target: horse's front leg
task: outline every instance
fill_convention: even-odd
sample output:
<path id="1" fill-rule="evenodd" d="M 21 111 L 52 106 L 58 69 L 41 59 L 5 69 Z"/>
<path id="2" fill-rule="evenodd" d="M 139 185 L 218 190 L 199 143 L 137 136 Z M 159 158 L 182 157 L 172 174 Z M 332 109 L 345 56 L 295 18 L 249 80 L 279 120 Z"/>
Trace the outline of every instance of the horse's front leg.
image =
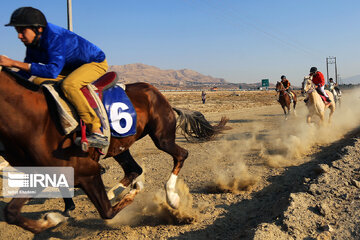
<path id="1" fill-rule="evenodd" d="M 140 191 L 142 187 L 140 184 L 135 184 L 135 188 L 131 189 L 129 193 L 128 193 L 116 204 L 112 208 L 110 201 L 107 196 L 103 182 L 99 173 L 98 175 L 92 176 L 79 178 L 79 180 L 81 187 L 85 192 L 94 205 L 97 209 L 100 215 L 104 219 L 110 219 L 112 218 L 125 207 L 132 203 L 135 197 Z"/>
<path id="2" fill-rule="evenodd" d="M 283 105 L 282 108 L 283 108 L 285 120 L 287 120 L 287 114 L 285 105 Z"/>
<path id="3" fill-rule="evenodd" d="M 73 198 L 63 198 L 65 205 L 65 211 L 64 209 L 63 213 L 65 216 L 69 216 L 69 212 L 75 209 L 75 205 L 72 199 Z"/>
<path id="4" fill-rule="evenodd" d="M 331 124 L 332 116 L 335 110 L 335 103 L 331 103 L 334 105 L 330 106 L 330 110 L 328 123 Z"/>
<path id="5" fill-rule="evenodd" d="M 125 175 L 121 181 L 109 190 L 107 194 L 109 199 L 111 200 L 122 193 L 129 186 L 136 181 L 138 181 L 138 177 L 142 174 L 143 170 L 142 170 L 141 166 L 139 166 L 131 155 L 129 150 L 127 150 L 122 153 L 118 155 L 114 156 L 114 159 L 120 164 L 124 171 Z M 142 184 L 141 182 L 138 184 Z"/>
<path id="6" fill-rule="evenodd" d="M 45 219 L 34 220 L 26 218 L 21 216 L 21 212 L 22 206 L 31 198 L 13 198 L 6 206 L 4 211 L 4 215 L 7 223 L 19 226 L 25 229 L 34 233 L 39 233 L 49 228 L 53 227 L 66 220 L 66 218 L 60 214 L 56 213 L 52 213 L 45 215 Z"/>

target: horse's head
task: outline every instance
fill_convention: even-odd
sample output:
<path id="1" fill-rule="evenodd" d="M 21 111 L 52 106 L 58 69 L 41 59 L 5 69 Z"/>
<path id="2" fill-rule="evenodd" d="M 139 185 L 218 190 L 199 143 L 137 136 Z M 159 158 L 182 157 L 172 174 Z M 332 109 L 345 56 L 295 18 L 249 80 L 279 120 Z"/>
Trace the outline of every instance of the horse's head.
<path id="1" fill-rule="evenodd" d="M 312 76 L 308 75 L 309 76 L 305 76 L 302 84 L 302 88 L 301 91 L 302 95 L 303 95 L 313 88 Z"/>
<path id="2" fill-rule="evenodd" d="M 278 91 L 284 90 L 284 87 L 282 83 L 278 81 L 277 80 L 276 88 L 275 86 L 275 91 L 280 92 Z"/>

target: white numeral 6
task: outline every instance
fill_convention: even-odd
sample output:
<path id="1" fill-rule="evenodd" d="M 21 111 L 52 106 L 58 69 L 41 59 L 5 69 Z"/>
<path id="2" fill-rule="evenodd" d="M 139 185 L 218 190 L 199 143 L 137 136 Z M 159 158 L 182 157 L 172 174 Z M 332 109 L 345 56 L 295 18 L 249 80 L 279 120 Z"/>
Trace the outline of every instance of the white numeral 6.
<path id="1" fill-rule="evenodd" d="M 130 113 L 125 112 L 121 112 L 130 108 L 125 104 L 120 102 L 116 102 L 118 103 L 113 103 L 110 108 L 110 114 L 111 124 L 114 130 L 120 134 L 124 134 L 128 132 L 131 128 L 133 124 L 133 120 Z M 120 124 L 121 119 L 125 119 L 125 125 L 123 128 Z"/>

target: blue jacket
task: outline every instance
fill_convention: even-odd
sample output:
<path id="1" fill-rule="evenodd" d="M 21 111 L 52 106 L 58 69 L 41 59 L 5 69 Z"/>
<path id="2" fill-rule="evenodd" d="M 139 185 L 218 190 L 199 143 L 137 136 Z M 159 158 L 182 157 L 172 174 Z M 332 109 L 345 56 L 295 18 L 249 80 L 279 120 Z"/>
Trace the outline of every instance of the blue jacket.
<path id="1" fill-rule="evenodd" d="M 41 36 L 39 47 L 27 47 L 26 56 L 24 62 L 31 63 L 31 75 L 46 78 L 56 78 L 60 73 L 64 69 L 72 71 L 84 64 L 92 62 L 101 62 L 105 60 L 105 54 L 100 48 L 74 33 L 68 30 L 50 23 L 49 22 Z M 27 73 L 27 74 L 29 78 L 29 73 Z"/>

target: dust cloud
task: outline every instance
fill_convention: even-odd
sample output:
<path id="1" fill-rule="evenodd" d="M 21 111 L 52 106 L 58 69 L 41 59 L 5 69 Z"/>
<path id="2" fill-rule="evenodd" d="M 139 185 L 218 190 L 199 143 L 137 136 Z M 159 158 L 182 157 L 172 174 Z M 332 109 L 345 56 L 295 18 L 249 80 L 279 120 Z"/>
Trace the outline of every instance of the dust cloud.
<path id="1" fill-rule="evenodd" d="M 332 118 L 332 122 L 328 124 L 329 108 L 325 112 L 325 120 L 323 125 L 319 125 L 319 118 L 315 115 L 310 124 L 306 123 L 306 118 L 308 110 L 305 106 L 301 106 L 302 102 L 298 102 L 298 109 L 296 115 L 294 113 L 286 120 L 282 117 L 278 123 L 278 127 L 271 129 L 264 130 L 264 123 L 258 122 L 253 124 L 249 129 L 247 133 L 228 133 L 212 153 L 212 169 L 215 175 L 214 180 L 208 185 L 208 192 L 226 192 L 239 193 L 251 190 L 255 184 L 259 181 L 259 176 L 253 173 L 250 173 L 245 163 L 247 156 L 256 154 L 262 160 L 265 165 L 276 168 L 292 166 L 298 165 L 306 161 L 306 155 L 312 154 L 317 146 L 329 144 L 340 139 L 351 130 L 359 126 L 360 122 L 360 108 L 355 106 L 359 106 L 360 102 L 360 90 L 349 90 L 344 93 L 340 105 L 336 104 L 336 109 Z M 220 162 L 226 162 L 228 166 L 220 167 Z"/>
<path id="2" fill-rule="evenodd" d="M 284 167 L 297 165 L 302 163 L 304 158 L 307 154 L 311 154 L 315 146 L 320 145 L 325 145 L 341 139 L 347 132 L 359 126 L 360 120 L 360 108 L 353 106 L 359 106 L 360 100 L 360 90 L 353 90 L 351 91 L 345 91 L 341 100 L 341 105 L 337 104 L 331 123 L 328 123 L 328 119 L 330 111 L 328 108 L 325 112 L 325 120 L 323 125 L 319 125 L 319 119 L 316 115 L 312 120 L 312 123 L 308 124 L 306 122 L 307 108 L 303 108 L 300 114 L 298 112 L 297 117 L 293 116 L 282 124 L 280 124 L 279 129 L 270 132 L 266 140 L 263 144 L 262 155 L 267 165 L 271 167 Z"/>
<path id="3" fill-rule="evenodd" d="M 249 154 L 253 151 L 259 150 L 259 146 L 256 137 L 257 135 L 252 133 L 260 131 L 261 127 L 258 125 L 254 125 L 249 133 L 241 134 L 234 133 L 231 135 L 226 136 L 214 150 L 211 157 L 213 159 L 210 164 L 215 177 L 213 181 L 207 186 L 208 192 L 226 192 L 239 193 L 251 190 L 259 179 L 257 176 L 249 172 L 244 160 L 247 156 Z M 225 162 L 228 166 L 222 166 L 220 165 Z"/>
<path id="4" fill-rule="evenodd" d="M 124 209 L 112 219 L 107 221 L 107 224 L 113 227 L 121 225 L 129 225 L 134 226 L 147 225 L 153 226 L 163 224 L 170 224 L 174 225 L 183 224 L 188 224 L 197 221 L 200 215 L 200 208 L 194 208 L 192 195 L 190 194 L 189 189 L 182 179 L 178 179 L 176 186 L 176 191 L 179 195 L 181 199 L 179 209 L 173 209 L 167 204 L 166 199 L 165 190 L 160 190 L 155 193 L 147 192 L 141 193 L 136 197 L 136 201 L 132 204 Z"/>

